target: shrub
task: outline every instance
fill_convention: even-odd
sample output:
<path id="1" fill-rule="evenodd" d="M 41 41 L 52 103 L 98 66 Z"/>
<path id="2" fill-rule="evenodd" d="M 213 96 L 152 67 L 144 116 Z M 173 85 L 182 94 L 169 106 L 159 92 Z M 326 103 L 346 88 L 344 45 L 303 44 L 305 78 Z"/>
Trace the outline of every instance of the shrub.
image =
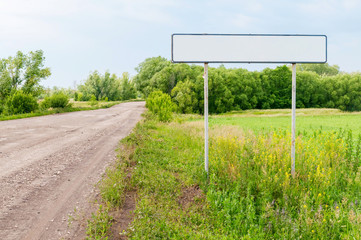
<path id="1" fill-rule="evenodd" d="M 38 108 L 38 104 L 36 99 L 30 94 L 23 93 L 22 91 L 17 91 L 11 96 L 7 99 L 5 106 L 4 112 L 5 112 L 10 115 L 14 114 L 29 113 L 34 111 Z"/>
<path id="2" fill-rule="evenodd" d="M 41 107 L 45 109 L 50 108 L 64 108 L 68 106 L 69 106 L 69 97 L 62 93 L 56 93 L 49 97 L 46 97 L 41 104 Z"/>
<path id="3" fill-rule="evenodd" d="M 160 91 L 153 91 L 148 97 L 146 101 L 146 106 L 152 113 L 156 115 L 159 121 L 161 121 L 166 122 L 171 120 L 172 118 L 172 113 L 175 107 L 171 100 L 170 96 L 167 94 L 163 93 Z"/>
<path id="4" fill-rule="evenodd" d="M 78 100 L 79 98 L 79 93 L 76 91 L 74 94 L 74 101 L 80 101 Z"/>
<path id="5" fill-rule="evenodd" d="M 96 106 L 98 103 L 98 101 L 97 101 L 95 96 L 93 94 L 90 99 L 90 105 L 92 106 Z"/>
<path id="6" fill-rule="evenodd" d="M 46 97 L 42 100 L 44 101 L 41 101 L 40 106 L 41 109 L 46 109 L 50 108 L 50 97 Z"/>
<path id="7" fill-rule="evenodd" d="M 84 98 L 85 100 L 85 96 L 80 92 L 78 92 L 77 95 L 76 101 L 85 101 Z"/>
<path id="8" fill-rule="evenodd" d="M 2 114 L 4 110 L 5 106 L 5 101 L 0 99 L 0 114 Z"/>
<path id="9" fill-rule="evenodd" d="M 86 239 L 108 239 L 107 235 L 109 234 L 112 223 L 113 218 L 108 214 L 108 207 L 103 207 L 101 204 L 96 214 L 92 214 L 92 219 L 88 221 L 87 229 L 86 233 L 87 235 Z"/>
<path id="10" fill-rule="evenodd" d="M 69 97 L 62 93 L 58 93 L 51 96 L 51 107 L 56 108 L 64 108 L 68 106 L 69 102 Z"/>

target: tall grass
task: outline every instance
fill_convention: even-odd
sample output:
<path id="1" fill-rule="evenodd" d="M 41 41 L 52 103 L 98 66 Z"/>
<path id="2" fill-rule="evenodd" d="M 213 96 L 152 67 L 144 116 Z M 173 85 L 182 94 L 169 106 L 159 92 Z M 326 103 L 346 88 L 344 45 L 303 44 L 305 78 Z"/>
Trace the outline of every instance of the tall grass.
<path id="1" fill-rule="evenodd" d="M 361 168 L 359 160 L 360 154 L 360 141 L 354 143 L 351 137 L 353 133 L 324 133 L 320 131 L 310 137 L 299 136 L 297 140 L 296 177 L 292 178 L 290 174 L 290 144 L 291 138 L 289 133 L 277 132 L 255 135 L 249 132 L 215 137 L 210 148 L 210 182 L 207 195 L 211 210 L 215 213 L 212 217 L 215 224 L 223 229 L 227 235 L 235 239 L 246 236 L 256 239 L 347 239 L 360 239 L 361 209 L 360 201 L 361 193 Z"/>
<path id="2" fill-rule="evenodd" d="M 125 234 L 132 239 L 361 239 L 361 170 L 360 157 L 361 135 L 355 140 L 351 131 L 341 131 L 305 130 L 297 136 L 296 175 L 294 179 L 290 174 L 290 148 L 291 138 L 290 133 L 284 130 L 263 131 L 259 132 L 245 131 L 235 126 L 215 126 L 211 129 L 210 152 L 210 170 L 208 179 L 204 173 L 203 146 L 203 125 L 200 121 L 161 123 L 151 120 L 147 120 L 137 126 L 131 135 L 123 140 L 123 146 L 133 151 L 127 158 L 131 159 L 132 174 L 129 180 L 121 183 L 126 185 L 119 190 L 114 188 L 114 184 L 108 184 L 115 192 L 104 189 L 103 193 L 109 193 L 113 196 L 112 201 L 117 202 L 125 188 L 137 190 L 137 201 L 134 213 L 134 220 Z M 102 197 L 107 199 L 107 194 Z"/>

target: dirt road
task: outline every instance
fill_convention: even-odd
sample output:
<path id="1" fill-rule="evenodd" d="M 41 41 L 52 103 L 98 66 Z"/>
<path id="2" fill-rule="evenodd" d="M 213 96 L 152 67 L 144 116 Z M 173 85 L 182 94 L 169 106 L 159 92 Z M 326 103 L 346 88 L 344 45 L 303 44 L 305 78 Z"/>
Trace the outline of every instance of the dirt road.
<path id="1" fill-rule="evenodd" d="M 24 119 L 0 122 L 0 240 L 17 239 L 84 239 L 84 219 L 89 213 L 97 191 L 94 185 L 99 181 L 108 164 L 114 160 L 116 154 L 115 150 L 120 139 L 124 138 L 141 118 L 141 114 L 144 110 L 144 102 L 133 102 L 118 105 L 108 109 L 78 112 Z"/>

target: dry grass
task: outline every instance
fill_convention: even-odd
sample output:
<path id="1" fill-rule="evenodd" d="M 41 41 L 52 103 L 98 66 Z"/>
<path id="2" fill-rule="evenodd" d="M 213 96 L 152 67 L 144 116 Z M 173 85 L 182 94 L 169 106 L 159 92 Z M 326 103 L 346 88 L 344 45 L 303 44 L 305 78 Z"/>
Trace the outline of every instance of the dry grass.
<path id="1" fill-rule="evenodd" d="M 78 101 L 70 100 L 70 102 L 74 108 L 85 108 L 94 107 L 92 106 L 90 101 Z M 101 107 L 109 104 L 111 102 L 102 101 L 98 101 L 97 104 L 98 107 Z M 120 103 L 121 103 L 121 101 L 117 101 Z"/>

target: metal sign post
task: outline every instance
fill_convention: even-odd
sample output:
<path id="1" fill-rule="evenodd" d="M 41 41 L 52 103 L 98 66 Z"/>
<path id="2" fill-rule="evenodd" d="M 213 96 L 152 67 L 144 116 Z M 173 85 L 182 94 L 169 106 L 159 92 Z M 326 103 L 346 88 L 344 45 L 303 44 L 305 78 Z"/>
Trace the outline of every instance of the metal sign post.
<path id="1" fill-rule="evenodd" d="M 279 34 L 189 34 L 179 33 L 172 35 L 171 50 L 171 58 L 173 63 L 204 63 L 204 104 L 205 148 L 205 170 L 208 175 L 208 157 L 209 153 L 208 142 L 208 63 L 292 63 L 292 131 L 291 154 L 291 174 L 295 178 L 295 153 L 296 89 L 296 63 L 327 63 L 327 39 L 326 35 Z"/>
<path id="2" fill-rule="evenodd" d="M 296 63 L 292 63 L 292 131 L 291 150 L 291 172 L 293 179 L 295 176 L 295 141 L 296 115 Z"/>
<path id="3" fill-rule="evenodd" d="M 205 170 L 207 173 L 208 175 L 208 153 L 209 149 L 208 138 L 208 63 L 204 63 L 204 77 L 203 75 L 204 81 L 204 119 L 205 137 Z"/>

